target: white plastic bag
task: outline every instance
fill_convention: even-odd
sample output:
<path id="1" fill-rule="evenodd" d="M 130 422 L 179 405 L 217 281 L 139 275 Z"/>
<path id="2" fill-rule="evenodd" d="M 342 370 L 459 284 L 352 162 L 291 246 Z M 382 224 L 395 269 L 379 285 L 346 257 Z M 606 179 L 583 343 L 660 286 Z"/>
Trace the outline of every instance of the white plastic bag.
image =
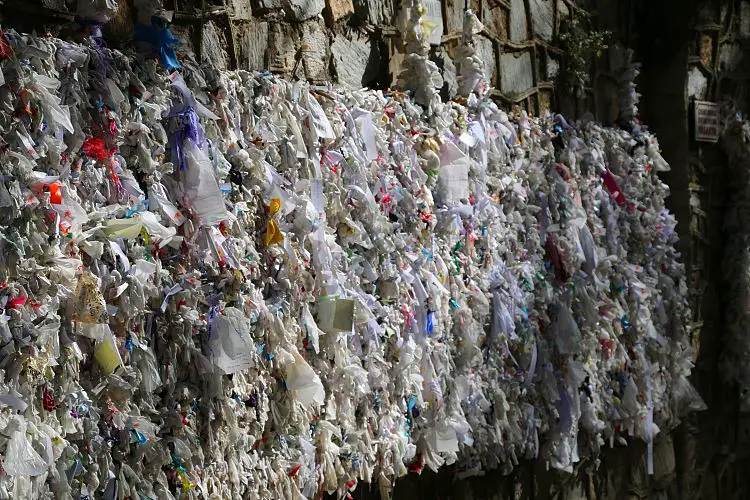
<path id="1" fill-rule="evenodd" d="M 294 392 L 298 401 L 306 407 L 318 407 L 324 404 L 325 398 L 325 390 L 319 377 L 306 361 L 296 352 L 289 353 L 283 350 L 279 357 L 281 362 L 284 364 L 286 373 L 285 382 L 288 389 Z"/>
<path id="2" fill-rule="evenodd" d="M 241 310 L 231 307 L 227 307 L 222 314 L 213 319 L 210 324 L 210 333 L 209 346 L 212 362 L 225 374 L 235 373 L 249 368 L 254 365 L 254 347 L 251 336 L 249 321 Z"/>
<path id="3" fill-rule="evenodd" d="M 204 153 L 191 140 L 185 140 L 183 145 L 186 168 L 182 180 L 185 196 L 190 208 L 198 217 L 202 226 L 212 226 L 226 220 L 228 215 L 221 192 L 215 177 L 211 163 Z"/>
<path id="4" fill-rule="evenodd" d="M 6 433 L 10 433 L 10 439 L 7 446 L 3 465 L 6 473 L 11 476 L 38 476 L 43 474 L 48 470 L 48 466 L 42 458 L 34 449 L 31 442 L 26 434 L 27 425 L 23 417 L 19 415 L 14 415 L 6 429 Z"/>

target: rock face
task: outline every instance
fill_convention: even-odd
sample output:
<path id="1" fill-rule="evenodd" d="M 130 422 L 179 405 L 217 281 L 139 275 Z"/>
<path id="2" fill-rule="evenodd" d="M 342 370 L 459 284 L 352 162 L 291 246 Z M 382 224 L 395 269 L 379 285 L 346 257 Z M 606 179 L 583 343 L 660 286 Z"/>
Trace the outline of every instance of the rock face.
<path id="1" fill-rule="evenodd" d="M 532 29 L 534 34 L 545 40 L 552 40 L 554 33 L 554 8 L 552 0 L 530 0 L 529 4 L 532 23 Z"/>
<path id="2" fill-rule="evenodd" d="M 532 87 L 533 83 L 532 65 L 530 53 L 522 52 L 524 53 L 506 53 L 501 55 L 500 62 L 502 74 L 501 77 L 501 88 L 502 92 L 512 96 L 520 94 Z"/>
<path id="3" fill-rule="evenodd" d="M 196 52 L 199 60 L 216 60 L 220 66 L 270 72 L 321 83 L 335 81 L 352 87 L 376 84 L 386 86 L 395 79 L 403 57 L 404 28 L 396 19 L 403 10 L 404 0 L 212 0 L 204 2 L 196 0 L 180 0 L 177 4 L 172 30 L 181 40 L 183 50 Z M 532 113 L 540 113 L 548 95 L 557 72 L 545 64 L 547 44 L 553 43 L 558 30 L 570 15 L 570 0 L 472 0 L 468 4 L 486 28 L 476 37 L 476 51 L 484 62 L 485 77 L 506 102 L 520 104 Z M 433 60 L 438 60 L 447 72 L 442 93 L 450 96 L 454 90 L 452 64 L 461 30 L 464 9 L 467 5 L 464 0 L 423 1 L 428 22 L 439 25 L 430 39 Z M 148 24 L 152 12 L 159 7 L 174 8 L 174 3 L 161 0 L 79 0 L 78 4 L 95 6 L 109 3 L 118 9 L 112 20 L 113 27 L 104 29 L 105 38 L 113 47 L 122 47 L 128 43 L 133 18 Z M 29 13 L 38 5 L 70 17 L 70 0 L 8 0 L 1 9 Z M 16 21 L 18 31 L 41 32 L 49 28 L 49 24 L 34 16 L 23 16 Z M 61 26 L 70 18 L 60 17 Z M 206 12 L 201 14 L 201 5 L 206 5 Z"/>
<path id="4" fill-rule="evenodd" d="M 281 4 L 289 20 L 295 22 L 305 21 L 319 15 L 325 6 L 324 0 L 281 0 Z"/>
<path id="5" fill-rule="evenodd" d="M 371 50 L 369 40 L 362 37 L 351 38 L 341 35 L 337 35 L 334 40 L 331 46 L 331 53 L 333 60 L 333 64 L 338 82 L 353 88 L 358 88 L 362 87 Z"/>

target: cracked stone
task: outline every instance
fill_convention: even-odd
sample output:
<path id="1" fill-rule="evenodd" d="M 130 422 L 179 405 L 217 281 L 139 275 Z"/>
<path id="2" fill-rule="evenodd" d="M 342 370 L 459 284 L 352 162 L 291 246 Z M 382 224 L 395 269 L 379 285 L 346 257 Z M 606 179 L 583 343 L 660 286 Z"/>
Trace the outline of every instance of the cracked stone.
<path id="1" fill-rule="evenodd" d="M 282 0 L 282 7 L 288 18 L 293 21 L 300 22 L 314 18 L 320 14 L 325 6 L 325 0 Z"/>
<path id="2" fill-rule="evenodd" d="M 362 87 L 362 83 L 371 51 L 369 41 L 365 38 L 358 37 L 351 40 L 342 35 L 337 35 L 331 47 L 331 52 L 335 68 L 339 83 L 344 84 L 352 88 L 358 89 Z"/>

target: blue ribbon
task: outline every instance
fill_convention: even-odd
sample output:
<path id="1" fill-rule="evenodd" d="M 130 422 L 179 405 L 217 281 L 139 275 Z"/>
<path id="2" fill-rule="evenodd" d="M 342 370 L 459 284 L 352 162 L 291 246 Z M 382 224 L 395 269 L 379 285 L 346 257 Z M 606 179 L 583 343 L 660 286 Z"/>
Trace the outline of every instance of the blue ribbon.
<path id="1" fill-rule="evenodd" d="M 434 320 L 433 318 L 435 313 L 432 311 L 428 311 L 426 317 L 425 332 L 428 336 L 432 336 L 434 329 Z"/>
<path id="2" fill-rule="evenodd" d="M 152 19 L 152 25 L 148 26 L 142 23 L 137 23 L 134 30 L 133 40 L 137 42 L 144 42 L 150 44 L 158 53 L 159 59 L 162 65 L 168 70 L 177 69 L 181 68 L 181 64 L 177 60 L 176 54 L 174 50 L 175 46 L 179 45 L 180 41 L 168 28 L 163 28 L 156 25 L 158 17 Z"/>

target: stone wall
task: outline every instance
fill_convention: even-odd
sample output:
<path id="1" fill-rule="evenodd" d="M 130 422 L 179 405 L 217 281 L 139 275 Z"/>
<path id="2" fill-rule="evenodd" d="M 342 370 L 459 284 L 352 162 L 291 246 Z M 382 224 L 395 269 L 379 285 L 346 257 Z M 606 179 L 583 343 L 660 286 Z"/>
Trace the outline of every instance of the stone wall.
<path id="1" fill-rule="evenodd" d="M 403 55 L 399 24 L 402 0 L 164 0 L 164 8 L 176 10 L 173 31 L 180 37 L 186 47 L 204 60 L 209 59 L 223 67 L 273 72 L 318 83 L 334 82 L 355 87 L 364 86 L 386 88 L 394 82 Z M 534 113 L 551 108 L 554 100 L 554 81 L 560 67 L 562 53 L 555 45 L 556 36 L 575 8 L 573 0 L 467 0 L 487 29 L 477 37 L 478 51 L 483 55 L 488 79 L 496 89 L 493 96 L 506 105 L 519 104 Z M 6 0 L 0 9 L 18 30 L 29 30 L 57 32 L 73 20 L 76 0 Z M 442 69 L 445 77 L 444 97 L 452 97 L 456 87 L 453 54 L 459 42 L 465 0 L 426 0 L 428 13 L 438 21 L 442 34 L 433 50 L 433 56 Z M 126 43 L 134 15 L 132 0 L 120 0 L 121 13 L 105 34 L 112 43 Z"/>

